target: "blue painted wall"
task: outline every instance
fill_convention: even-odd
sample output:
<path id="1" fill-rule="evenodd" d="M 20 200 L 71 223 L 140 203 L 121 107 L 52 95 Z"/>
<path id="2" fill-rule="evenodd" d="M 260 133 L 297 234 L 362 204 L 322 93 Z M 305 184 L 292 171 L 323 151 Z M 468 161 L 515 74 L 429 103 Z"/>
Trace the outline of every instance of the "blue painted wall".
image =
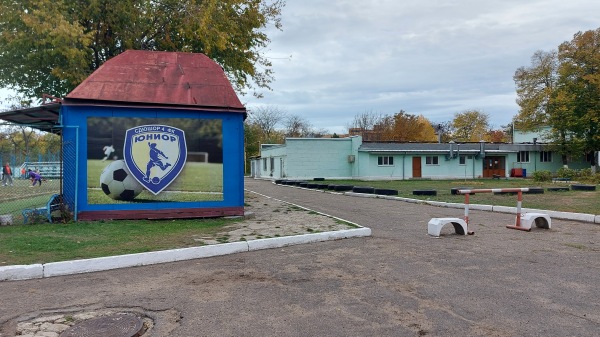
<path id="1" fill-rule="evenodd" d="M 215 112 L 192 110 L 178 110 L 151 108 L 128 108 L 70 105 L 63 104 L 61 108 L 61 115 L 63 128 L 63 150 L 66 155 L 74 153 L 77 157 L 69 158 L 65 157 L 63 189 L 66 201 L 76 203 L 69 206 L 76 208 L 77 212 L 88 211 L 117 210 L 159 210 L 187 208 L 243 207 L 244 201 L 244 185 L 243 176 L 244 172 L 243 151 L 244 144 L 243 129 L 243 115 L 239 113 Z M 87 191 L 87 162 L 88 158 L 87 147 L 88 138 L 87 121 L 89 117 L 158 118 L 156 119 L 172 118 L 219 119 L 222 123 L 223 179 L 223 201 L 214 201 L 151 203 L 101 204 L 88 204 Z"/>

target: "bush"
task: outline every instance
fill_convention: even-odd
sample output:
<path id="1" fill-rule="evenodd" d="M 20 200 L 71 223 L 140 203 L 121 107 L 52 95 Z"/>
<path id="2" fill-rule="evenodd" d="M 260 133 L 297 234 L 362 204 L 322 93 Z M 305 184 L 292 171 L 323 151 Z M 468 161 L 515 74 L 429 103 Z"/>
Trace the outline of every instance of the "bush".
<path id="1" fill-rule="evenodd" d="M 589 183 L 598 184 L 600 184 L 600 173 L 597 173 L 593 175 L 590 178 Z"/>
<path id="2" fill-rule="evenodd" d="M 552 180 L 552 174 L 550 171 L 546 170 L 541 170 L 533 173 L 533 180 L 537 182 L 547 182 Z"/>
<path id="3" fill-rule="evenodd" d="M 580 180 L 586 183 L 591 184 L 600 184 L 600 173 L 595 173 L 595 174 L 591 172 L 591 169 L 586 169 L 581 171 L 586 171 L 584 172 L 586 173 L 582 172 L 581 178 Z"/>
<path id="4" fill-rule="evenodd" d="M 564 178 L 568 178 L 572 180 L 578 177 L 578 171 L 574 169 L 566 168 L 562 167 L 564 168 L 560 168 L 557 172 L 557 177 Z"/>
<path id="5" fill-rule="evenodd" d="M 557 177 L 564 178 L 569 178 L 572 180 L 576 180 L 587 183 L 592 184 L 600 184 L 600 173 L 592 173 L 592 168 L 587 168 L 579 170 L 572 169 L 566 168 L 560 168 L 557 172 Z"/>
<path id="6" fill-rule="evenodd" d="M 589 179 L 593 176 L 591 168 L 585 168 L 587 169 L 583 169 L 579 170 L 578 175 L 578 177 L 584 179 L 584 180 Z"/>

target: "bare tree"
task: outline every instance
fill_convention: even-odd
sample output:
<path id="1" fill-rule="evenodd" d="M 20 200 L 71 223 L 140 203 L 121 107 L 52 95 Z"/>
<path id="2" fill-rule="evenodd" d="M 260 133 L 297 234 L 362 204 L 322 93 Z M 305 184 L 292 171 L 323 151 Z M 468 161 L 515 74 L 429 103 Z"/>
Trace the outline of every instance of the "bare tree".
<path id="1" fill-rule="evenodd" d="M 249 112 L 248 119 L 247 117 L 246 123 L 250 125 L 254 125 L 258 127 L 262 132 L 265 139 L 271 139 L 276 132 L 276 127 L 285 119 L 286 115 L 285 111 L 276 106 L 267 106 L 265 107 L 259 107 Z"/>
<path id="2" fill-rule="evenodd" d="M 354 116 L 354 120 L 348 125 L 348 129 L 359 129 L 362 131 L 369 130 L 373 130 L 374 126 L 382 123 L 384 117 L 381 113 L 377 113 L 372 111 L 368 111 Z"/>
<path id="3" fill-rule="evenodd" d="M 330 133 L 330 131 L 324 128 L 319 128 L 321 129 L 313 129 L 311 133 L 311 137 L 314 138 L 322 138 L 329 135 Z M 339 138 L 338 136 L 337 138 Z"/>
<path id="4" fill-rule="evenodd" d="M 430 122 L 433 127 L 438 138 L 441 142 L 448 142 L 452 140 L 452 136 L 454 132 L 454 128 L 452 122 L 453 121 L 446 121 L 442 122 Z"/>
<path id="5" fill-rule="evenodd" d="M 285 133 L 286 137 L 307 137 L 311 136 L 313 132 L 311 123 L 303 117 L 296 115 L 291 115 L 286 118 L 284 123 L 285 127 Z"/>

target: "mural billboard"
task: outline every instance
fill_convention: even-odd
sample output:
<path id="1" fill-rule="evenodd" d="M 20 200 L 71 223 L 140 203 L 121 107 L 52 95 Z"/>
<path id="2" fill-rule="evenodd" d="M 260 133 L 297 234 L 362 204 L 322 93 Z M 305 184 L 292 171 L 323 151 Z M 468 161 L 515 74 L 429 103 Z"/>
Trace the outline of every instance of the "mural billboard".
<path id="1" fill-rule="evenodd" d="M 160 118 L 91 117 L 87 119 L 88 126 L 87 159 L 87 180 L 88 204 L 219 201 L 223 201 L 223 176 L 222 121 L 218 119 Z"/>

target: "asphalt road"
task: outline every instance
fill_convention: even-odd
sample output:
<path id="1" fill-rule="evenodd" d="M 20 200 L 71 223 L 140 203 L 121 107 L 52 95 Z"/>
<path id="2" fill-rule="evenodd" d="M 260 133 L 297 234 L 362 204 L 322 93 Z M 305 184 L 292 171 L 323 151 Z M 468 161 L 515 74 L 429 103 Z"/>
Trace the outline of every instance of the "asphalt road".
<path id="1" fill-rule="evenodd" d="M 348 239 L 166 264 L 36 280 L 0 282 L 0 332 L 7 336 L 16 321 L 46 313 L 70 310 L 74 312 L 107 308 L 136 309 L 155 319 L 154 336 L 599 336 L 600 327 L 600 225 L 553 219 L 551 230 L 539 229 L 525 232 L 504 228 L 514 221 L 512 215 L 477 211 L 470 212 L 473 236 L 458 236 L 446 227 L 440 239 L 427 236 L 427 223 L 431 217 L 460 217 L 463 211 L 380 199 L 360 198 L 278 186 L 266 181 L 247 180 L 245 188 L 352 221 L 373 229 L 373 237 Z"/>

